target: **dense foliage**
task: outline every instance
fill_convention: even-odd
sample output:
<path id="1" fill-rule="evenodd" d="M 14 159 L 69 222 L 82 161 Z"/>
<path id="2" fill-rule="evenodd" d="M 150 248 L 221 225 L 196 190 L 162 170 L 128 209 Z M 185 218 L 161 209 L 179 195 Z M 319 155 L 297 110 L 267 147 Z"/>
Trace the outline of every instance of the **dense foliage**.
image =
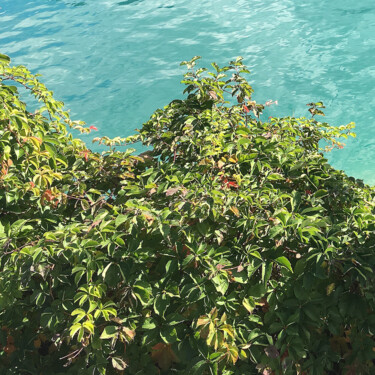
<path id="1" fill-rule="evenodd" d="M 84 133 L 93 130 L 70 120 L 61 103 L 24 66 L 12 67 L 8 56 L 0 55 L 0 334 L 0 373 L 8 375 L 73 374 L 265 374 L 369 374 L 374 372 L 375 295 L 374 291 L 375 197 L 373 189 L 331 167 L 319 147 L 344 147 L 337 139 L 348 135 L 353 124 L 334 128 L 315 119 L 321 113 L 322 103 L 310 103 L 311 118 L 272 118 L 263 122 L 259 116 L 264 107 L 252 100 L 252 88 L 243 76 L 248 72 L 240 58 L 221 69 L 213 63 L 214 72 L 195 68 L 195 59 L 184 63 L 189 70 L 184 79 L 186 97 L 156 111 L 135 136 L 125 139 L 96 139 L 110 147 L 102 154 L 90 151 L 83 142 L 70 134 L 66 127 L 73 127 Z M 138 141 L 149 147 L 148 151 L 136 156 L 133 150 L 117 151 L 118 147 Z M 21 99 L 28 91 L 40 104 L 31 103 L 33 111 Z"/>

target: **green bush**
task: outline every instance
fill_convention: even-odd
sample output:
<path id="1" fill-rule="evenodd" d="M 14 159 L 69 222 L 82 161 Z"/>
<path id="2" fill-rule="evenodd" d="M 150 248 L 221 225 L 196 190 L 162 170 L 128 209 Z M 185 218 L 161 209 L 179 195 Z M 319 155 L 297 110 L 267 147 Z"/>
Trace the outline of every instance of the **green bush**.
<path id="1" fill-rule="evenodd" d="M 213 72 L 195 68 L 195 59 L 184 63 L 189 70 L 184 79 L 186 99 L 173 101 L 163 109 L 157 110 L 136 135 L 126 139 L 102 137 L 95 140 L 110 147 L 102 155 L 89 150 L 81 140 L 73 137 L 67 128 L 72 127 L 84 133 L 96 129 L 72 120 L 42 83 L 23 66 L 12 67 L 8 56 L 0 55 L 0 340 L 0 373 L 8 375 L 73 374 L 264 374 L 374 374 L 375 296 L 374 292 L 375 196 L 373 189 L 333 168 L 327 162 L 320 147 L 344 147 L 337 139 L 348 135 L 353 125 L 334 127 L 316 120 L 315 115 L 322 114 L 322 103 L 310 103 L 311 118 L 274 118 L 261 122 L 262 106 L 252 100 L 252 88 L 243 76 L 248 72 L 240 57 L 222 69 L 213 63 Z M 143 154 L 135 155 L 134 150 L 118 151 L 119 147 L 139 141 L 149 148 Z M 27 92 L 37 99 L 38 106 L 27 97 L 30 107 L 20 98 Z"/>

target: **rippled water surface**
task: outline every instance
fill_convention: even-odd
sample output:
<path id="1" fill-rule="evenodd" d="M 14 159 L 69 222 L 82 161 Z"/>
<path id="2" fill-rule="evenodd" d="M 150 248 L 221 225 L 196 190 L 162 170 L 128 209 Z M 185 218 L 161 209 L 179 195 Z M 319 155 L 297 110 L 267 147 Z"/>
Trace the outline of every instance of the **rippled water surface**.
<path id="1" fill-rule="evenodd" d="M 306 102 L 323 100 L 327 106 L 327 121 L 336 125 L 356 121 L 358 138 L 348 142 L 344 149 L 330 154 L 329 158 L 334 166 L 369 183 L 375 183 L 375 55 L 375 0 L 354 1 L 350 0 L 217 0 L 213 1 L 189 0 L 29 0 L 0 0 L 0 52 L 11 55 L 14 63 L 27 65 L 32 71 L 43 74 L 43 80 L 72 111 L 73 117 L 96 125 L 100 131 L 94 135 L 124 136 L 129 135 L 146 120 L 154 110 L 181 95 L 180 77 L 183 72 L 178 63 L 195 55 L 203 55 L 203 64 L 208 65 L 212 60 L 222 64 L 241 54 L 253 73 L 251 80 L 255 89 L 255 99 L 262 101 L 269 99 L 278 100 L 279 106 L 271 109 L 273 116 L 306 114 Z M 91 136 L 85 136 L 89 142 Z"/>

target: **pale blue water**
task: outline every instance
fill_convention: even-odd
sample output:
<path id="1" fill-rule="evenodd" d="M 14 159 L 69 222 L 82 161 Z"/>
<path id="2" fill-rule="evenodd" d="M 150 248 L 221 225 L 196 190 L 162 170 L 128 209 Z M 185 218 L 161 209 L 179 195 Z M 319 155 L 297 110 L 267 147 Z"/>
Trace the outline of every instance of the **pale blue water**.
<path id="1" fill-rule="evenodd" d="M 345 149 L 329 154 L 333 166 L 369 183 L 375 182 L 375 0 L 302 0 L 217 0 L 213 1 L 191 0 L 88 0 L 84 1 L 64 0 L 0 0 L 0 51 L 12 56 L 14 63 L 27 65 L 32 71 L 42 73 L 44 82 L 72 111 L 73 117 L 97 126 L 100 131 L 84 138 L 88 141 L 96 135 L 123 136 L 132 134 L 153 112 L 181 94 L 182 87 L 179 83 L 182 72 L 179 62 L 201 54 L 205 65 L 213 61 L 222 64 L 241 54 L 253 72 L 252 79 L 256 99 L 261 102 L 270 99 L 279 100 L 279 106 L 271 109 L 267 115 L 307 115 L 305 104 L 311 101 L 323 100 L 327 106 L 327 120 L 333 124 L 338 125 L 352 121 L 356 121 L 358 138 L 348 143 Z"/>

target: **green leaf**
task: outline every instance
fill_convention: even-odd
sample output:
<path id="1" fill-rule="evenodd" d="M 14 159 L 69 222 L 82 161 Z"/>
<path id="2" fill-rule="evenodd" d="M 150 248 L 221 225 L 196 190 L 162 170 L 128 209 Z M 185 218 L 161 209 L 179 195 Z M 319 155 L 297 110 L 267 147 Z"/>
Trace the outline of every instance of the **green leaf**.
<path id="1" fill-rule="evenodd" d="M 192 375 L 200 375 L 205 373 L 205 371 L 208 367 L 208 363 L 206 360 L 202 360 L 198 362 L 190 369 Z"/>
<path id="2" fill-rule="evenodd" d="M 1 54 L 0 52 L 0 64 L 8 65 L 9 64 L 11 60 L 10 57 L 4 54 Z"/>
<path id="3" fill-rule="evenodd" d="M 124 215 L 118 215 L 115 220 L 115 224 L 116 228 L 126 221 L 128 220 L 128 216 Z"/>
<path id="4" fill-rule="evenodd" d="M 279 264 L 285 267 L 290 271 L 293 272 L 293 269 L 292 269 L 290 261 L 284 256 L 282 256 L 275 259 L 275 261 Z"/>
<path id="5" fill-rule="evenodd" d="M 269 235 L 271 239 L 272 239 L 281 233 L 285 232 L 284 231 L 284 227 L 280 225 L 275 225 L 277 226 L 273 226 L 270 230 Z"/>
<path id="6" fill-rule="evenodd" d="M 247 297 L 249 298 L 244 298 L 242 302 L 243 305 L 249 313 L 252 313 L 256 306 L 255 302 L 252 297 Z"/>
<path id="7" fill-rule="evenodd" d="M 46 312 L 42 314 L 41 313 L 40 323 L 42 327 L 50 329 L 51 331 L 55 329 L 56 329 L 57 326 L 62 318 L 60 314 L 58 314 L 50 312 Z"/>
<path id="8" fill-rule="evenodd" d="M 163 294 L 155 297 L 154 304 L 154 309 L 157 314 L 163 317 L 168 306 L 170 301 L 170 298 L 164 294 Z"/>
<path id="9" fill-rule="evenodd" d="M 85 329 L 89 331 L 90 334 L 93 334 L 94 332 L 94 326 L 92 322 L 88 321 L 84 322 L 82 325 Z"/>
<path id="10" fill-rule="evenodd" d="M 70 331 L 70 336 L 73 337 L 74 337 L 74 336 L 82 327 L 82 325 L 80 324 L 73 324 L 75 325 L 71 326 Z"/>
<path id="11" fill-rule="evenodd" d="M 222 274 L 217 274 L 212 280 L 214 284 L 217 291 L 223 295 L 225 294 L 229 286 L 229 282 L 227 277 L 226 276 Z"/>
<path id="12" fill-rule="evenodd" d="M 44 303 L 46 299 L 45 293 L 41 292 L 39 293 L 38 294 L 36 298 L 36 305 L 38 306 L 42 306 Z"/>
<path id="13" fill-rule="evenodd" d="M 249 342 L 260 336 L 264 335 L 263 334 L 259 328 L 256 328 L 252 330 L 249 334 L 247 338 L 248 343 Z"/>
<path id="14" fill-rule="evenodd" d="M 166 320 L 170 326 L 176 325 L 184 321 L 186 321 L 186 318 L 178 313 L 173 313 L 168 315 L 167 315 L 165 319 L 167 319 Z"/>
<path id="15" fill-rule="evenodd" d="M 134 295 L 138 298 L 143 305 L 147 305 L 150 301 L 152 298 L 152 290 L 151 286 L 148 282 L 141 280 L 139 280 L 134 283 L 133 288 Z"/>
<path id="16" fill-rule="evenodd" d="M 151 318 L 147 318 L 149 319 L 146 319 L 142 325 L 142 329 L 147 330 L 152 330 L 156 328 L 156 325 L 155 321 Z"/>
<path id="17" fill-rule="evenodd" d="M 103 330 L 101 335 L 100 338 L 103 339 L 110 339 L 117 336 L 118 334 L 118 330 L 117 326 L 106 326 Z"/>
<path id="18" fill-rule="evenodd" d="M 249 138 L 245 138 L 243 137 L 238 140 L 238 144 L 241 146 L 247 145 L 252 143 L 250 139 Z"/>
<path id="19" fill-rule="evenodd" d="M 177 332 L 175 327 L 165 325 L 161 327 L 160 332 L 160 336 L 165 343 L 167 344 L 171 344 L 177 341 L 178 341 Z"/>
<path id="20" fill-rule="evenodd" d="M 319 190 L 314 193 L 314 197 L 316 198 L 320 198 L 326 196 L 328 193 L 328 191 L 324 189 L 321 189 Z"/>
<path id="21" fill-rule="evenodd" d="M 273 180 L 271 181 L 278 180 L 284 180 L 285 178 L 284 176 L 278 173 L 273 173 L 267 176 L 268 181 L 269 180 Z"/>
<path id="22" fill-rule="evenodd" d="M 125 246 L 125 242 L 124 241 L 121 237 L 117 237 L 115 240 L 116 243 L 120 246 Z"/>
<path id="23" fill-rule="evenodd" d="M 90 207 L 90 203 L 85 199 L 83 199 L 80 201 L 82 209 L 85 210 L 89 210 L 91 206 Z"/>
<path id="24" fill-rule="evenodd" d="M 99 244 L 99 242 L 94 240 L 88 240 L 82 243 L 84 247 L 88 248 L 89 247 L 97 247 Z"/>

